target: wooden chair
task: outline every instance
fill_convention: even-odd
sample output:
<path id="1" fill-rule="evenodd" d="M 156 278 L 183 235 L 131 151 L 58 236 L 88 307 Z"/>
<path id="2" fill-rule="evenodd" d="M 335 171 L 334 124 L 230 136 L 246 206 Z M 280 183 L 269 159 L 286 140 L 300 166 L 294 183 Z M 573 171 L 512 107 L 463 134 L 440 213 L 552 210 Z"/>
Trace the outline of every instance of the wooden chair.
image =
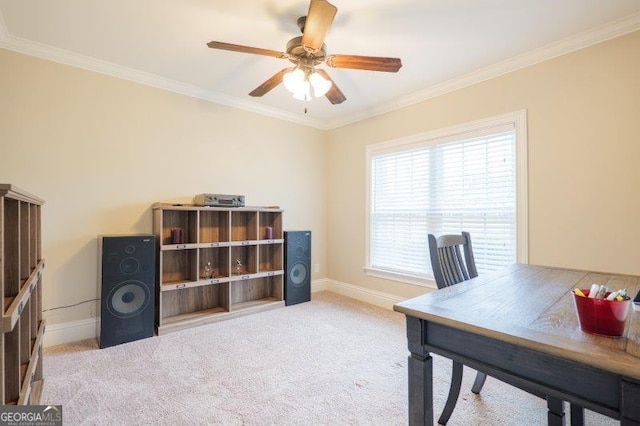
<path id="1" fill-rule="evenodd" d="M 432 269 L 438 289 L 454 285 L 478 276 L 473 255 L 470 234 L 463 231 L 461 235 L 442 235 L 437 237 L 429 233 L 428 239 Z M 460 392 L 463 373 L 463 364 L 453 360 L 451 384 L 447 400 L 438 422 L 440 424 L 445 425 L 449 419 L 455 407 Z M 473 393 L 479 394 L 486 380 L 486 374 L 478 372 L 472 388 Z"/>
<path id="2" fill-rule="evenodd" d="M 438 290 L 478 276 L 472 249 L 470 234 L 462 231 L 461 235 L 443 235 L 436 237 L 429 233 L 428 240 L 432 267 Z M 463 364 L 453 360 L 452 378 L 448 397 L 438 422 L 442 425 L 446 425 L 455 407 L 460 392 L 463 373 Z M 563 413 L 563 401 L 555 397 L 546 395 L 535 389 L 521 388 L 526 391 L 541 398 L 546 399 L 549 413 L 554 413 L 562 419 Z M 571 426 L 584 426 L 584 408 L 576 404 L 570 403 Z M 487 375 L 478 371 L 472 389 L 472 393 L 479 394 L 486 380 Z"/>

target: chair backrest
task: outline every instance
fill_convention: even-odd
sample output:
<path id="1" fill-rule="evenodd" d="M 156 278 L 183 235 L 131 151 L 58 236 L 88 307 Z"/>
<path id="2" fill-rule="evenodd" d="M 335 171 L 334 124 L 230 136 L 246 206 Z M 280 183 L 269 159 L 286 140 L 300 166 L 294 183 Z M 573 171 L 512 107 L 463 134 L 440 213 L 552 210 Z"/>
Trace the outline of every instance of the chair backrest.
<path id="1" fill-rule="evenodd" d="M 437 286 L 440 289 L 478 276 L 473 255 L 470 234 L 463 231 L 461 235 L 442 235 L 438 237 L 431 234 L 428 235 L 428 240 L 432 267 Z M 461 251 L 461 247 L 464 254 L 464 260 Z"/>

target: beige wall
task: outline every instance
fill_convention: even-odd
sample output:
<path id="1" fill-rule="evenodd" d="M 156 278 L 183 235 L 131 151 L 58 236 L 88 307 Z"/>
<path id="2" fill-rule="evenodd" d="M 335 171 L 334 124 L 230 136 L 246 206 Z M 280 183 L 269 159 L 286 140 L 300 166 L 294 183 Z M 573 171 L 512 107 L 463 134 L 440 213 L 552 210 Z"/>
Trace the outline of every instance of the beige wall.
<path id="1" fill-rule="evenodd" d="M 365 259 L 365 146 L 372 144 L 523 109 L 528 109 L 529 227 L 529 263 L 635 274 L 640 274 L 640 225 L 638 221 L 640 202 L 640 32 L 625 36 L 390 113 L 329 132 L 328 153 L 328 250 L 329 278 L 400 296 L 412 296 L 425 292 L 426 288 L 368 277 L 363 271 Z"/>
<path id="2" fill-rule="evenodd" d="M 152 232 L 151 206 L 155 201 L 190 202 L 194 194 L 209 192 L 246 194 L 248 205 L 278 205 L 285 209 L 284 229 L 312 229 L 314 263 L 320 264 L 321 272 L 313 275 L 314 279 L 323 277 L 326 270 L 325 251 L 326 220 L 325 211 L 325 132 L 110 77 L 0 49 L 0 182 L 13 184 L 44 199 L 43 218 L 43 252 L 46 259 L 44 309 L 72 304 L 97 297 L 97 234 Z M 95 317 L 95 303 L 88 303 L 77 307 L 46 312 L 50 324 Z"/>
<path id="3" fill-rule="evenodd" d="M 156 201 L 189 202 L 194 194 L 205 192 L 244 193 L 250 205 L 278 204 L 285 209 L 285 229 L 312 229 L 314 261 L 322 268 L 312 278 L 327 278 L 403 297 L 418 295 L 426 288 L 368 277 L 363 271 L 365 256 L 365 149 L 367 145 L 522 109 L 529 110 L 529 258 L 532 263 L 640 274 L 640 256 L 637 248 L 640 175 L 640 72 L 640 31 L 400 110 L 328 132 L 313 129 L 0 49 L 0 182 L 12 183 L 44 199 L 45 309 L 79 302 L 96 297 L 97 234 L 151 232 L 151 204 Z M 95 317 L 95 303 L 46 313 L 52 324 Z"/>

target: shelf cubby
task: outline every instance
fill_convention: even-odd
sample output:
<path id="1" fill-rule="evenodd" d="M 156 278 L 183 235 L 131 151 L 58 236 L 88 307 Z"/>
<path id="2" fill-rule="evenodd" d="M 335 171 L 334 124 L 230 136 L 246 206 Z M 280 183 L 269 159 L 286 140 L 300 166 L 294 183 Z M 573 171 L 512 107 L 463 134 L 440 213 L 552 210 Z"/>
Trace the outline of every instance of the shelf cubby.
<path id="1" fill-rule="evenodd" d="M 31 307 L 30 328 L 31 345 L 33 346 L 37 336 L 39 323 L 38 313 L 42 310 L 37 308 L 41 305 L 40 296 L 38 291 L 35 290 L 40 288 L 40 284 L 38 279 L 35 285 L 34 291 L 31 292 L 30 301 Z"/>
<path id="2" fill-rule="evenodd" d="M 162 253 L 161 265 L 162 263 L 161 275 L 163 283 L 174 284 L 182 282 L 197 281 L 198 277 L 197 262 L 197 249 L 187 249 L 185 250 L 167 250 Z"/>
<path id="3" fill-rule="evenodd" d="M 29 257 L 30 269 L 33 270 L 36 266 L 39 258 L 38 255 L 38 246 L 39 224 L 38 216 L 39 206 L 33 205 L 29 205 Z"/>
<path id="4" fill-rule="evenodd" d="M 31 299 L 29 299 L 22 310 L 22 314 L 19 319 L 17 328 L 19 328 L 20 332 L 20 364 L 28 364 L 31 352 L 31 338 L 30 340 L 31 332 L 31 313 L 30 309 L 31 305 Z"/>
<path id="5" fill-rule="evenodd" d="M 259 232 L 258 230 L 259 239 L 263 240 L 282 239 L 283 237 L 282 219 L 282 215 L 277 212 L 265 211 L 261 211 L 259 214 Z M 267 231 L 267 227 L 272 228 L 273 234 L 271 238 L 268 238 Z"/>
<path id="6" fill-rule="evenodd" d="M 16 404 L 19 398 L 20 386 L 20 377 L 21 373 L 20 368 L 20 332 L 17 326 L 12 331 L 4 333 L 3 337 L 5 349 L 4 356 L 4 404 Z"/>
<path id="7" fill-rule="evenodd" d="M 197 212 L 186 210 L 164 210 L 162 213 L 162 244 L 190 244 L 197 243 L 198 237 L 198 217 Z M 181 230 L 181 242 L 174 242 L 172 232 L 177 229 L 177 230 Z"/>
<path id="8" fill-rule="evenodd" d="M 283 248 L 282 244 L 263 244 L 259 246 L 259 265 L 258 272 L 264 272 L 268 271 L 271 272 L 281 270 L 283 270 Z"/>
<path id="9" fill-rule="evenodd" d="M 265 303 L 266 304 L 283 300 L 283 294 L 282 275 L 278 276 L 266 277 L 237 281 L 230 283 L 231 311 L 238 310 L 244 307 L 255 306 Z"/>
<path id="10" fill-rule="evenodd" d="M 239 246 L 231 246 L 231 272 L 232 276 L 244 275 L 257 273 L 257 246 L 253 245 L 243 245 Z M 238 261 L 241 263 L 239 268 Z"/>
<path id="11" fill-rule="evenodd" d="M 3 258 L 4 280 L 4 297 L 13 298 L 17 295 L 20 289 L 20 240 L 19 201 L 11 199 L 4 198 L 4 228 L 3 232 L 4 242 L 4 254 Z"/>
<path id="12" fill-rule="evenodd" d="M 205 266 L 210 263 L 213 269 L 214 274 L 212 278 L 216 279 L 229 277 L 229 251 L 227 247 L 215 247 L 211 248 L 201 248 L 200 250 L 199 269 L 200 279 L 207 279 L 204 275 Z"/>
<path id="13" fill-rule="evenodd" d="M 210 211 L 204 210 L 200 212 L 200 225 L 199 230 L 200 236 L 199 243 L 210 243 L 229 242 L 229 228 L 230 226 L 229 211 L 212 210 Z"/>
<path id="14" fill-rule="evenodd" d="M 201 286 L 183 289 L 163 293 L 162 308 L 162 319 L 167 323 L 176 322 L 187 317 L 192 314 L 205 311 L 210 313 L 228 311 L 228 283 L 215 285 Z"/>
<path id="15" fill-rule="evenodd" d="M 248 241 L 257 240 L 257 211 L 233 210 L 231 212 L 232 231 L 231 240 L 234 241 Z"/>
<path id="16" fill-rule="evenodd" d="M 28 278 L 31 271 L 30 258 L 30 225 L 29 204 L 26 202 L 20 202 L 19 209 L 20 218 L 19 221 L 21 229 L 19 241 L 20 253 L 20 278 L 23 283 Z"/>

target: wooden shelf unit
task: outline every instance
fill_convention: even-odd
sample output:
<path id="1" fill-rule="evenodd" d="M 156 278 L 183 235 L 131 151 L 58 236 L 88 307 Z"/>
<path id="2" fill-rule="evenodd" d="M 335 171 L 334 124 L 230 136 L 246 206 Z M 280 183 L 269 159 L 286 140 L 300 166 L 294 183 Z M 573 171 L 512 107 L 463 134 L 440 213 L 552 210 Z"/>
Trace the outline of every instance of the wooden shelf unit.
<path id="1" fill-rule="evenodd" d="M 9 184 L 0 184 L 0 285 L 2 296 L 3 315 L 1 324 L 2 336 L 0 340 L 0 352 L 2 356 L 0 370 L 0 400 L 3 405 L 39 405 L 43 382 L 43 369 L 42 354 L 45 323 L 42 317 L 42 273 L 45 265 L 42 256 L 41 223 L 41 207 L 45 201 Z"/>
<path id="2" fill-rule="evenodd" d="M 281 209 L 261 207 L 207 207 L 156 203 L 153 207 L 153 228 L 159 244 L 158 269 L 156 291 L 156 323 L 158 335 L 182 329 L 285 306 L 283 290 L 284 270 L 284 245 Z M 213 269 L 213 277 L 206 277 L 205 267 L 209 263 Z M 268 239 L 267 227 L 272 229 L 271 235 Z M 177 241 L 174 235 L 182 235 Z"/>

